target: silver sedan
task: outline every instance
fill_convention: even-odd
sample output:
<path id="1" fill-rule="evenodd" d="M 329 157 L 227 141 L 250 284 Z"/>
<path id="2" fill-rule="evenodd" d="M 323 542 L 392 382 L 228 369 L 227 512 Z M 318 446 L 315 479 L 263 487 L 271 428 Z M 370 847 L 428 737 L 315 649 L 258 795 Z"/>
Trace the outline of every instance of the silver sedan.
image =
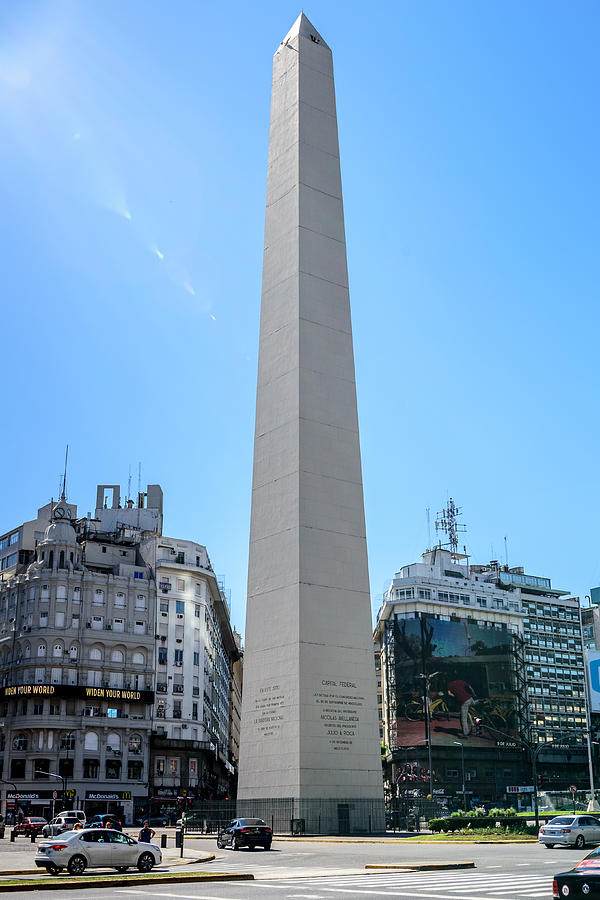
<path id="1" fill-rule="evenodd" d="M 37 867 L 44 868 L 51 874 L 56 875 L 65 867 L 71 875 L 81 875 L 87 867 L 114 868 L 121 873 L 131 867 L 135 867 L 142 872 L 148 872 L 163 860 L 159 846 L 138 841 L 124 833 L 104 828 L 94 828 L 63 833 L 59 838 L 41 840 L 34 860 Z"/>
<path id="2" fill-rule="evenodd" d="M 590 815 L 562 815 L 554 818 L 546 825 L 539 828 L 538 841 L 550 849 L 555 845 L 569 845 L 580 849 L 590 844 L 600 843 L 600 819 Z"/>

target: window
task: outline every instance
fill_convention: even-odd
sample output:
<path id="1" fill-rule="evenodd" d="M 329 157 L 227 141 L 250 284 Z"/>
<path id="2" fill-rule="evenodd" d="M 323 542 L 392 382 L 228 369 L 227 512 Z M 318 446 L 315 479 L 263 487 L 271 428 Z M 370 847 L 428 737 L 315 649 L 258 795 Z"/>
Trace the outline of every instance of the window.
<path id="1" fill-rule="evenodd" d="M 121 738 L 119 732 L 109 732 L 106 740 L 107 746 L 107 750 L 109 749 L 112 751 L 119 751 L 121 748 Z"/>
<path id="2" fill-rule="evenodd" d="M 195 666 L 199 666 L 200 662 L 200 656 L 199 652 L 195 651 L 194 650 L 193 657 L 193 665 Z"/>
<path id="3" fill-rule="evenodd" d="M 37 652 L 37 656 L 40 657 L 45 657 L 47 652 L 47 648 L 45 643 L 41 643 L 38 645 Z"/>
<path id="4" fill-rule="evenodd" d="M 101 589 L 96 589 L 94 593 L 93 602 L 94 605 L 104 605 L 104 591 Z"/>
<path id="5" fill-rule="evenodd" d="M 110 672 L 109 679 L 109 687 L 115 689 L 119 689 L 123 687 L 123 671 L 117 672 Z"/>
<path id="6" fill-rule="evenodd" d="M 73 590 L 73 602 L 75 603 L 79 603 L 81 598 L 81 591 L 80 587 L 75 587 Z"/>
<path id="7" fill-rule="evenodd" d="M 146 661 L 145 654 L 141 651 L 135 651 L 132 655 L 132 663 L 135 665 L 145 665 Z"/>
<path id="8" fill-rule="evenodd" d="M 137 620 L 139 621 L 135 621 L 134 628 L 134 633 L 137 634 L 144 634 L 145 632 L 145 625 L 143 621 Z"/>
<path id="9" fill-rule="evenodd" d="M 34 774 L 33 778 L 37 780 L 42 779 L 46 779 L 49 777 L 50 765 L 50 760 L 46 759 L 38 759 L 33 761 Z"/>
<path id="10" fill-rule="evenodd" d="M 67 590 L 66 586 L 62 585 L 58 585 L 56 593 L 56 600 L 60 602 L 64 602 L 67 598 Z"/>
<path id="11" fill-rule="evenodd" d="M 10 777 L 19 780 L 23 780 L 25 777 L 25 773 L 26 759 L 11 759 Z"/>
<path id="12" fill-rule="evenodd" d="M 69 648 L 69 658 L 72 660 L 76 660 L 78 656 L 78 647 L 75 645 L 71 645 Z"/>
<path id="13" fill-rule="evenodd" d="M 140 754 L 142 747 L 142 742 L 141 735 L 137 734 L 132 734 L 129 739 L 128 746 L 128 750 L 130 754 Z"/>
<path id="14" fill-rule="evenodd" d="M 181 701 L 175 699 L 173 707 L 173 718 L 181 719 L 182 713 Z"/>
<path id="15" fill-rule="evenodd" d="M 73 614 L 71 620 L 71 628 L 75 629 L 79 629 L 80 623 L 80 618 L 79 614 Z"/>
<path id="16" fill-rule="evenodd" d="M 99 760 L 92 758 L 84 758 L 83 763 L 83 778 L 97 780 L 99 775 Z"/>
<path id="17" fill-rule="evenodd" d="M 39 684 L 44 682 L 45 678 L 45 668 L 39 667 L 35 669 L 35 682 Z"/>
<path id="18" fill-rule="evenodd" d="M 102 659 L 102 650 L 98 647 L 93 647 L 90 649 L 89 656 L 90 660 L 101 661 Z"/>
<path id="19" fill-rule="evenodd" d="M 64 650 L 63 645 L 59 643 L 56 643 L 53 647 L 53 657 L 56 658 L 62 658 Z"/>
<path id="20" fill-rule="evenodd" d="M 111 658 L 110 656 L 112 662 L 123 663 L 124 661 L 124 652 L 119 649 L 113 649 L 111 653 Z"/>
<path id="21" fill-rule="evenodd" d="M 186 591 L 185 590 L 185 580 L 177 577 L 176 581 L 177 587 L 177 591 L 182 592 Z"/>
<path id="22" fill-rule="evenodd" d="M 175 650 L 174 653 L 174 659 L 175 665 L 182 665 L 183 661 L 183 650 Z"/>
<path id="23" fill-rule="evenodd" d="M 97 733 L 93 731 L 86 731 L 84 741 L 84 749 L 90 751 L 97 751 L 99 746 L 99 738 Z"/>
<path id="24" fill-rule="evenodd" d="M 180 600 L 176 600 L 176 611 L 177 615 L 179 615 L 183 616 L 183 615 L 185 611 L 185 605 L 184 601 Z"/>
<path id="25" fill-rule="evenodd" d="M 143 763 L 140 761 L 134 760 L 136 761 L 128 761 L 128 780 L 136 780 L 138 781 L 142 779 Z"/>
<path id="26" fill-rule="evenodd" d="M 135 609 L 138 610 L 146 610 L 146 600 L 145 595 L 141 594 L 136 594 Z"/>
<path id="27" fill-rule="evenodd" d="M 12 546 L 18 543 L 19 539 L 19 533 L 18 531 L 10 535 L 9 542 L 9 546 Z"/>
<path id="28" fill-rule="evenodd" d="M 159 606 L 160 612 L 164 614 L 168 614 L 168 602 L 161 601 Z"/>
<path id="29" fill-rule="evenodd" d="M 431 591 L 427 589 L 419 589 L 418 592 L 419 599 L 423 599 L 430 600 L 431 598 Z"/>
<path id="30" fill-rule="evenodd" d="M 43 703 L 35 703 L 33 707 L 33 715 L 43 715 Z"/>
<path id="31" fill-rule="evenodd" d="M 156 758 L 155 763 L 155 772 L 157 776 L 164 776 L 165 772 L 165 758 Z"/>
<path id="32" fill-rule="evenodd" d="M 158 654 L 158 663 L 161 665 L 167 665 L 167 659 L 168 651 L 166 647 L 159 647 Z"/>
<path id="33" fill-rule="evenodd" d="M 107 711 L 107 717 L 112 718 L 121 718 L 122 716 L 122 711 L 121 709 L 113 708 L 108 708 Z"/>
<path id="34" fill-rule="evenodd" d="M 49 585 L 45 584 L 47 585 L 42 585 L 41 591 L 41 595 L 40 597 L 41 601 L 48 601 L 49 599 L 50 594 L 49 589 Z"/>
<path id="35" fill-rule="evenodd" d="M 114 606 L 124 608 L 126 604 L 126 600 L 125 593 L 121 592 L 117 592 L 115 596 Z"/>
<path id="36" fill-rule="evenodd" d="M 169 758 L 169 775 L 173 776 L 177 776 L 179 773 L 179 758 Z"/>
<path id="37" fill-rule="evenodd" d="M 113 618 L 113 631 L 118 632 L 124 632 L 124 618 Z"/>
<path id="38" fill-rule="evenodd" d="M 61 735 L 60 750 L 75 750 L 75 735 L 72 731 Z"/>
<path id="39" fill-rule="evenodd" d="M 99 616 L 95 615 L 96 616 L 92 616 L 91 625 L 92 629 L 98 630 L 102 630 L 104 621 L 103 616 Z"/>
<path id="40" fill-rule="evenodd" d="M 198 718 L 198 705 L 196 702 L 192 703 L 192 719 L 197 720 Z"/>
<path id="41" fill-rule="evenodd" d="M 196 604 L 195 607 L 195 617 L 200 618 L 201 613 L 201 609 L 199 605 Z"/>
<path id="42" fill-rule="evenodd" d="M 48 613 L 47 611 L 43 611 L 40 614 L 39 628 L 44 628 L 48 626 Z"/>
<path id="43" fill-rule="evenodd" d="M 56 611 L 55 614 L 55 627 L 59 628 L 63 628 L 65 623 L 65 615 L 64 611 Z"/>
<path id="44" fill-rule="evenodd" d="M 54 666 L 51 670 L 51 684 L 62 684 L 62 669 Z"/>
<path id="45" fill-rule="evenodd" d="M 105 775 L 106 779 L 118 780 L 121 776 L 121 761 L 116 759 L 107 759 L 106 762 Z"/>
<path id="46" fill-rule="evenodd" d="M 143 579 L 144 577 L 144 573 L 139 571 L 135 571 L 134 574 L 134 578 L 137 579 Z"/>

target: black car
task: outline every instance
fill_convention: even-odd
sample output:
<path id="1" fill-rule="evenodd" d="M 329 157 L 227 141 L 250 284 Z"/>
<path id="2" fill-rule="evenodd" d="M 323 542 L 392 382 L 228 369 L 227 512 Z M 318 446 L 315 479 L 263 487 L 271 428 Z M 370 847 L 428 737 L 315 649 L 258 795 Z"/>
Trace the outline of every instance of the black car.
<path id="1" fill-rule="evenodd" d="M 573 868 L 566 872 L 555 875 L 553 882 L 553 899 L 560 900 L 567 898 L 571 900 L 583 900 L 587 898 L 594 900 L 600 899 L 600 848 L 595 848 Z"/>
<path id="2" fill-rule="evenodd" d="M 224 829 L 219 831 L 217 838 L 217 847 L 221 849 L 228 847 L 236 850 L 246 846 L 253 851 L 256 846 L 261 846 L 266 850 L 270 850 L 272 842 L 272 831 L 261 818 L 240 818 L 231 821 Z"/>

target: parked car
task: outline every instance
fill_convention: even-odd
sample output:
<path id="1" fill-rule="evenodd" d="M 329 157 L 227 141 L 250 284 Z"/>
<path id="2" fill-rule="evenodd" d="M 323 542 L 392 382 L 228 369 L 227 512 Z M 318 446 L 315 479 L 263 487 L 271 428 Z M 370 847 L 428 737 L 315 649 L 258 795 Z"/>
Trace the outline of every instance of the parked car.
<path id="1" fill-rule="evenodd" d="M 64 816 L 74 817 L 83 823 L 87 822 L 86 821 L 86 816 L 84 810 L 62 810 L 60 814 Z"/>
<path id="2" fill-rule="evenodd" d="M 80 875 L 88 868 L 114 868 L 121 873 L 134 866 L 141 872 L 148 872 L 162 861 L 162 853 L 157 845 L 140 842 L 124 833 L 104 828 L 95 828 L 63 833 L 58 839 L 45 839 L 40 842 L 34 861 L 36 866 L 46 869 L 49 874 L 55 875 L 66 868 L 71 875 Z"/>
<path id="3" fill-rule="evenodd" d="M 168 825 L 168 818 L 165 816 L 156 816 L 152 817 L 143 817 L 135 820 L 135 824 L 141 827 L 146 820 L 150 826 L 165 827 Z"/>
<path id="4" fill-rule="evenodd" d="M 573 846 L 580 849 L 589 844 L 600 843 L 600 819 L 590 815 L 563 815 L 555 817 L 548 823 L 540 828 L 538 834 L 538 841 L 551 849 L 555 844 Z"/>
<path id="5" fill-rule="evenodd" d="M 5 834 L 5 829 L 6 825 L 4 817 L 0 814 L 0 838 L 4 838 Z"/>
<path id="6" fill-rule="evenodd" d="M 217 847 L 222 849 L 228 846 L 235 850 L 245 846 L 252 850 L 257 846 L 261 846 L 266 850 L 270 850 L 272 842 L 272 831 L 261 818 L 240 818 L 231 821 L 223 830 L 219 831 L 217 838 Z"/>
<path id="7" fill-rule="evenodd" d="M 38 835 L 42 833 L 43 827 L 47 825 L 47 820 L 41 817 L 26 817 L 19 823 L 15 824 L 13 830 L 15 837 L 23 835 L 29 837 L 33 834 Z"/>
<path id="8" fill-rule="evenodd" d="M 43 827 L 41 832 L 44 837 L 48 837 L 57 835 L 63 832 L 73 830 L 74 825 L 81 821 L 75 816 L 60 815 L 51 820 L 48 824 Z"/>
<path id="9" fill-rule="evenodd" d="M 600 896 L 600 847 L 593 850 L 570 870 L 554 876 L 553 885 L 553 898 L 560 900 L 567 898 L 578 898 L 582 897 L 597 900 Z"/>
<path id="10" fill-rule="evenodd" d="M 87 822 L 85 826 L 86 828 L 105 827 L 107 823 L 113 823 L 122 826 L 122 824 L 115 814 L 98 814 L 92 817 L 89 822 Z"/>

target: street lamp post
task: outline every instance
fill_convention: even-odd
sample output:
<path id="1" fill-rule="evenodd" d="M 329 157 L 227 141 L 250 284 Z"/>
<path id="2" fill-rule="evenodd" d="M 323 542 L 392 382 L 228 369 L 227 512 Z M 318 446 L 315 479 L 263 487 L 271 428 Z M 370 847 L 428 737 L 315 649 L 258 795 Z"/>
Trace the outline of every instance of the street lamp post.
<path id="1" fill-rule="evenodd" d="M 64 776 L 55 773 L 49 772 L 42 770 L 35 770 L 34 775 L 40 775 L 52 777 L 59 779 L 62 783 L 62 794 L 63 808 L 66 800 L 66 781 Z"/>
<path id="2" fill-rule="evenodd" d="M 464 749 L 464 746 L 462 742 L 454 741 L 452 742 L 461 748 L 462 778 L 462 785 L 463 805 L 463 809 L 466 813 L 466 800 L 465 777 Z"/>

